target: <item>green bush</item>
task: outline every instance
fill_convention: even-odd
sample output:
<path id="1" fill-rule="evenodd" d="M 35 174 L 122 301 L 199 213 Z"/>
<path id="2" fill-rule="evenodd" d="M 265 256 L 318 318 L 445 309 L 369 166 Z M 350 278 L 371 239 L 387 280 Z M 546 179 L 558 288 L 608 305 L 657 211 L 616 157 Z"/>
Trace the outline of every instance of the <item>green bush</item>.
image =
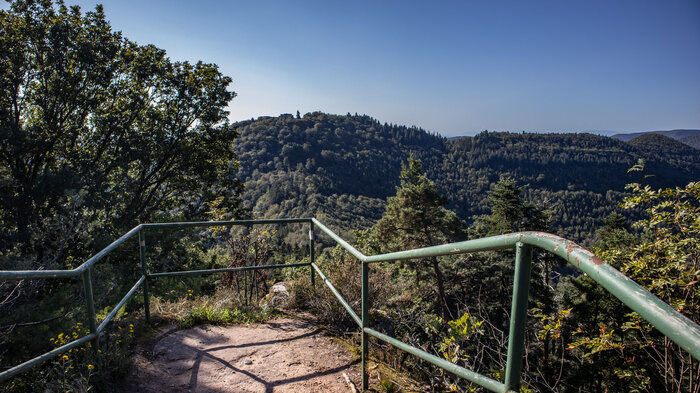
<path id="1" fill-rule="evenodd" d="M 115 321 L 102 333 L 97 352 L 91 343 L 72 349 L 39 366 L 12 378 L 0 387 L 0 391 L 12 393 L 46 392 L 44 393 L 63 392 L 79 393 L 97 391 L 109 391 L 111 383 L 120 380 L 126 373 L 130 365 L 130 353 L 129 349 L 134 339 L 134 330 L 140 322 L 139 317 L 135 316 Z M 61 333 L 49 339 L 51 347 L 57 348 L 86 335 L 90 333 L 82 323 L 78 323 L 66 333 Z"/>

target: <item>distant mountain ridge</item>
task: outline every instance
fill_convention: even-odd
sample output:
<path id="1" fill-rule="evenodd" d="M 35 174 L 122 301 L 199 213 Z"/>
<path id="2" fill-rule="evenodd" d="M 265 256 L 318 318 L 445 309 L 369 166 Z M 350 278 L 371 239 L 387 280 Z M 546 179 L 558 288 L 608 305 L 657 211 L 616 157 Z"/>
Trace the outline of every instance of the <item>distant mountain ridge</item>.
<path id="1" fill-rule="evenodd" d="M 474 136 L 449 139 L 418 128 L 383 124 L 368 116 L 336 115 L 314 112 L 299 118 L 288 116 L 265 118 L 234 124 L 240 135 L 233 144 L 241 165 L 236 175 L 245 182 L 244 198 L 254 217 L 317 216 L 339 230 L 366 228 L 378 220 L 384 212 L 387 197 L 395 194 L 402 162 L 411 154 L 421 159 L 424 170 L 450 202 L 449 207 L 469 223 L 474 216 L 488 212 L 486 198 L 491 186 L 502 176 L 512 176 L 525 186 L 525 197 L 552 212 L 552 232 L 579 241 L 590 239 L 606 215 L 618 209 L 626 183 L 645 182 L 655 188 L 685 185 L 700 175 L 700 151 L 660 135 L 649 135 L 630 142 L 593 134 L 558 134 L 483 132 Z M 640 157 L 647 160 L 644 174 L 626 172 Z"/>
<path id="2" fill-rule="evenodd" d="M 612 135 L 611 137 L 627 142 L 646 134 L 659 134 L 676 140 L 700 150 L 700 130 L 696 129 L 674 129 L 676 130 L 658 131 L 653 131 L 630 133 L 620 133 Z"/>

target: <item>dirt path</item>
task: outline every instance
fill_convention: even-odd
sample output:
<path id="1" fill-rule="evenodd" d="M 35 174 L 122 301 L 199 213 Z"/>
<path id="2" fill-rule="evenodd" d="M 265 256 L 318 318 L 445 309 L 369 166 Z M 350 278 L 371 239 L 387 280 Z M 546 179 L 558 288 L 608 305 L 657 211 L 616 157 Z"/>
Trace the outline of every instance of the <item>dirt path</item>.
<path id="1" fill-rule="evenodd" d="M 134 365 L 119 390 L 126 392 L 189 392 L 193 393 L 216 392 L 276 392 L 352 392 L 343 375 L 347 374 L 356 386 L 360 386 L 359 359 L 340 344 L 323 335 L 316 327 L 307 322 L 298 319 L 284 318 L 253 326 L 237 326 L 223 327 L 206 325 L 187 330 L 176 331 L 158 340 L 153 348 L 153 355 L 150 360 L 142 355 L 135 356 Z"/>

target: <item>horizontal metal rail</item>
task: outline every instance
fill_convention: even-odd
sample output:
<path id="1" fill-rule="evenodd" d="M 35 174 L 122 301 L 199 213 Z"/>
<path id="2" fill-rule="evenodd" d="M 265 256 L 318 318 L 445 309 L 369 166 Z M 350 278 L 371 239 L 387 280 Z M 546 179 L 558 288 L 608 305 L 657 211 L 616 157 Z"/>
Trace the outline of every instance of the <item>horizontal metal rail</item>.
<path id="1" fill-rule="evenodd" d="M 51 359 L 69 350 L 80 346 L 96 338 L 98 334 L 92 332 L 87 335 L 41 355 L 20 364 L 0 373 L 0 381 L 3 381 L 43 362 Z"/>
<path id="2" fill-rule="evenodd" d="M 304 223 L 312 222 L 310 218 L 294 218 L 292 219 L 250 220 L 221 221 L 191 222 L 151 223 L 138 225 L 77 267 L 69 270 L 34 270 L 0 271 L 0 280 L 44 279 L 51 278 L 66 278 L 79 276 L 85 270 L 104 257 L 110 252 L 143 229 L 169 229 L 189 227 L 243 226 L 250 225 L 275 224 Z"/>
<path id="3" fill-rule="evenodd" d="M 157 277 L 178 276 L 197 275 L 219 273 L 243 271 L 271 269 L 293 267 L 309 266 L 311 264 L 307 262 L 300 263 L 267 265 L 250 266 L 231 268 L 208 269 L 202 270 L 167 272 L 152 273 L 147 276 L 149 277 Z"/>
<path id="4" fill-rule="evenodd" d="M 446 370 L 451 373 L 493 391 L 499 392 L 503 392 L 505 388 L 505 384 L 455 364 L 417 348 L 384 334 L 370 328 L 363 328 L 364 332 L 417 357 Z"/>
<path id="5" fill-rule="evenodd" d="M 272 224 L 310 223 L 312 219 L 310 218 L 292 218 L 288 219 L 271 219 L 249 220 L 217 221 L 185 222 L 152 223 L 142 224 L 141 227 L 145 229 L 160 229 L 192 227 L 206 227 L 229 226 L 246 226 Z"/>
<path id="6" fill-rule="evenodd" d="M 141 277 L 122 299 L 113 309 L 108 315 L 100 324 L 97 328 L 98 334 L 102 332 L 107 325 L 114 317 L 118 312 L 134 294 L 139 287 L 144 283 L 147 278 L 146 276 L 141 276 Z"/>
<path id="7" fill-rule="evenodd" d="M 68 270 L 45 270 L 11 271 L 0 271 L 0 280 L 42 279 L 53 278 L 66 278 L 78 276 L 117 247 L 133 236 L 138 233 L 142 226 L 138 225 L 115 241 L 74 269 Z"/>

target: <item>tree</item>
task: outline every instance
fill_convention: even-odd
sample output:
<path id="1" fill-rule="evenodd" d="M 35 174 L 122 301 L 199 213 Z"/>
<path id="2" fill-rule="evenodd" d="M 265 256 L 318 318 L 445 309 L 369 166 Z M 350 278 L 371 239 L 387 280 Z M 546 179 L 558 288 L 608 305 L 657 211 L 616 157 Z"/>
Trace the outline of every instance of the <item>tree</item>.
<path id="1" fill-rule="evenodd" d="M 596 232 L 597 242 L 593 245 L 594 251 L 601 251 L 613 248 L 631 248 L 636 242 L 635 236 L 628 231 L 628 226 L 627 221 L 624 216 L 616 212 L 613 212 L 604 219 L 604 227 L 597 231 Z"/>
<path id="2" fill-rule="evenodd" d="M 215 64 L 172 62 L 162 50 L 150 45 L 140 46 L 112 31 L 101 6 L 83 15 L 77 6 L 68 8 L 61 2 L 22 0 L 12 3 L 9 10 L 0 12 L 0 224 L 0 255 L 16 262 L 20 257 L 34 268 L 61 264 L 68 252 L 78 260 L 111 237 L 141 221 L 156 219 L 205 217 L 213 209 L 225 209 L 235 215 L 241 184 L 232 176 L 237 164 L 230 144 L 237 132 L 226 124 L 226 105 L 236 94 L 228 90 L 231 79 L 221 74 Z"/>
<path id="3" fill-rule="evenodd" d="M 493 186 L 487 199 L 491 209 L 491 214 L 476 217 L 471 229 L 471 236 L 476 237 L 484 237 L 523 231 L 549 231 L 549 214 L 523 198 L 522 193 L 522 187 L 518 187 L 516 180 L 510 177 L 501 177 L 498 183 Z M 535 260 L 537 266 L 533 272 L 535 274 L 541 273 L 543 286 L 550 287 L 550 272 L 554 265 L 559 265 L 561 261 L 550 256 L 536 255 Z M 508 276 L 512 271 L 512 258 L 496 253 L 488 265 L 495 264 L 501 266 L 502 272 L 508 272 Z M 510 281 L 502 287 L 508 291 L 503 294 L 508 296 L 511 286 Z M 532 291 L 537 292 L 539 288 L 535 284 Z M 497 302 L 503 304 L 504 297 Z"/>
<path id="4" fill-rule="evenodd" d="M 512 298 L 514 275 L 514 256 L 512 251 L 495 251 L 467 256 L 469 263 L 464 263 L 462 288 L 460 296 L 473 311 L 469 311 L 485 322 L 486 334 L 480 338 L 479 350 L 487 353 L 491 363 L 488 368 L 504 370 L 506 356 L 503 338 L 509 327 L 509 306 Z M 493 185 L 487 199 L 490 209 L 490 214 L 476 217 L 474 223 L 470 229 L 470 236 L 479 238 L 522 231 L 549 231 L 549 214 L 523 197 L 523 187 L 519 187 L 516 180 L 510 177 L 501 177 L 499 181 Z M 553 298 L 553 289 L 550 277 L 552 266 L 561 263 L 558 258 L 535 251 L 533 255 L 532 276 L 536 279 L 531 280 L 529 302 L 533 311 L 537 310 L 540 317 L 551 318 L 557 315 Z M 550 379 L 547 366 L 552 361 L 553 346 L 548 331 L 541 340 L 537 340 L 536 333 L 541 322 L 530 318 L 526 329 L 529 335 L 526 364 L 528 383 L 533 383 L 538 379 Z"/>
<path id="5" fill-rule="evenodd" d="M 473 226 L 476 235 L 481 237 L 527 230 L 544 231 L 549 228 L 547 214 L 536 206 L 522 198 L 522 188 L 518 187 L 515 179 L 506 176 L 500 178 L 499 182 L 495 184 L 489 194 L 487 201 L 491 208 L 491 214 L 477 217 Z"/>
<path id="6" fill-rule="evenodd" d="M 632 194 L 624 200 L 623 206 L 628 209 L 644 208 L 647 217 L 634 223 L 632 227 L 642 231 L 639 240 L 619 230 L 619 220 L 608 220 L 608 226 L 598 233 L 613 236 L 603 236 L 596 253 L 605 261 L 613 266 L 696 323 L 700 320 L 700 306 L 697 287 L 700 257 L 700 183 L 692 182 L 685 186 L 657 190 L 635 183 L 628 186 Z M 592 307 L 575 300 L 599 298 L 600 287 L 591 288 L 589 278 L 579 277 L 573 281 L 578 291 L 564 298 L 574 306 L 573 313 L 575 318 L 569 321 L 576 333 L 571 339 L 570 349 L 584 359 L 597 363 L 601 360 L 608 364 L 599 368 L 587 379 L 595 382 L 604 389 L 617 390 L 624 388 L 629 390 L 658 392 L 675 391 L 700 392 L 700 369 L 697 362 L 686 352 L 657 331 L 637 314 L 625 309 L 615 298 L 604 307 Z"/>
<path id="7" fill-rule="evenodd" d="M 101 7 L 83 14 L 79 8 L 44 0 L 17 0 L 0 13 L 0 269 L 61 269 L 75 267 L 139 222 L 206 219 L 215 214 L 223 218 L 237 216 L 242 185 L 234 176 L 238 164 L 231 145 L 237 131 L 227 123 L 226 105 L 236 94 L 228 89 L 231 79 L 221 74 L 215 64 L 172 62 L 161 48 L 137 45 L 111 30 Z M 2 325 L 39 321 L 52 321 L 44 332 L 67 327 L 78 313 L 56 320 L 57 310 L 82 296 L 78 287 L 53 280 L 25 280 L 0 283 L 0 312 Z M 49 337 L 27 334 L 27 330 L 0 339 L 0 362 L 3 367 L 42 350 Z M 127 248 L 122 246 L 99 264 L 103 272 L 93 285 L 109 288 L 106 297 L 125 292 L 112 290 L 128 283 L 122 279 L 135 274 L 136 264 L 114 263 Z M 177 238 L 178 251 L 171 246 L 167 256 L 171 264 L 181 254 L 192 260 L 197 254 Z M 151 252 L 151 263 L 158 257 Z"/>
<path id="8" fill-rule="evenodd" d="M 397 189 L 396 196 L 389 198 L 385 213 L 375 226 L 376 236 L 386 251 L 397 251 L 430 246 L 454 241 L 462 237 L 462 224 L 455 213 L 443 207 L 447 202 L 446 198 L 440 194 L 434 183 L 423 174 L 421 161 L 410 155 L 407 164 L 403 164 L 400 176 L 401 184 Z M 417 278 L 422 275 L 424 263 L 429 260 L 431 262 L 438 289 L 438 295 L 443 323 L 447 322 L 449 312 L 445 295 L 444 280 L 437 257 L 433 257 L 412 265 Z"/>

